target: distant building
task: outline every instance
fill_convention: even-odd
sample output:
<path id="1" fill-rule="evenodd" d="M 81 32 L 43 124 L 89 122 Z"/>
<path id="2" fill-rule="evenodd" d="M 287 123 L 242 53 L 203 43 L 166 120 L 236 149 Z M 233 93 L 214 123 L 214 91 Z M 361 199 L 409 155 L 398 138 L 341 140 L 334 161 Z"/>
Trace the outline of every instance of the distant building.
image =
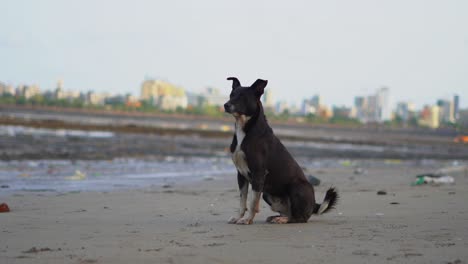
<path id="1" fill-rule="evenodd" d="M 144 100 L 150 101 L 152 104 L 157 106 L 164 110 L 174 110 L 178 108 L 187 108 L 188 103 L 188 99 L 184 89 L 176 86 L 168 82 L 160 80 L 146 80 L 142 83 L 141 90 L 141 99 Z"/>
<path id="2" fill-rule="evenodd" d="M 418 121 L 419 125 L 429 127 L 434 129 L 439 127 L 440 123 L 439 122 L 439 109 L 441 109 L 437 106 L 436 105 L 432 106 L 424 106 L 420 114 L 420 117 Z"/>
<path id="3" fill-rule="evenodd" d="M 454 114 L 454 105 L 453 101 L 440 99 L 437 101 L 437 105 L 440 109 L 439 120 L 441 122 L 448 122 L 452 123 L 455 121 Z"/>
<path id="4" fill-rule="evenodd" d="M 392 111 L 390 105 L 390 99 L 389 88 L 385 87 L 381 87 L 375 94 L 364 97 L 360 96 L 355 98 L 356 117 L 363 123 L 372 122 L 378 122 L 380 123 L 386 121 L 391 120 L 392 116 Z"/>
<path id="5" fill-rule="evenodd" d="M 19 85 L 16 90 L 15 94 L 18 96 L 22 96 L 26 98 L 27 99 L 29 99 L 35 96 L 40 94 L 40 89 L 38 85 Z"/>
<path id="6" fill-rule="evenodd" d="M 82 96 L 80 92 L 78 91 L 68 90 L 64 90 L 63 85 L 63 80 L 59 80 L 58 79 L 56 88 L 54 92 L 55 94 L 55 99 L 60 99 L 58 100 L 64 99 L 69 100 L 80 99 Z"/>
<path id="7" fill-rule="evenodd" d="M 326 106 L 322 105 L 319 109 L 316 115 L 322 118 L 327 119 L 328 119 L 334 116 L 334 113 L 332 109 Z"/>
<path id="8" fill-rule="evenodd" d="M 186 93 L 187 99 L 188 107 L 197 107 L 202 105 L 204 100 L 203 101 L 203 96 L 200 94 L 198 93 L 188 92 Z"/>
<path id="9" fill-rule="evenodd" d="M 460 109 L 458 113 L 459 114 L 457 122 L 465 129 L 468 129 L 468 109 L 464 109 L 462 110 Z"/>
<path id="10" fill-rule="evenodd" d="M 280 101 L 278 102 L 277 103 L 275 109 L 275 113 L 281 114 L 282 113 L 286 111 L 289 111 L 289 106 L 287 102 L 285 101 Z"/>
<path id="11" fill-rule="evenodd" d="M 356 96 L 354 100 L 354 107 L 356 111 L 356 118 L 362 122 L 367 122 L 367 108 L 368 103 L 367 102 L 367 98 L 366 98 L 362 96 Z"/>
<path id="12" fill-rule="evenodd" d="M 454 117 L 455 121 L 457 121 L 459 117 L 459 110 L 460 112 L 459 105 L 459 97 L 458 95 L 454 95 L 453 101 L 454 105 Z"/>
<path id="13" fill-rule="evenodd" d="M 0 96 L 3 95 L 13 95 L 15 94 L 15 90 L 13 86 L 11 85 L 7 85 L 3 83 L 0 82 Z"/>
<path id="14" fill-rule="evenodd" d="M 311 114 L 318 115 L 325 107 L 322 103 L 322 99 L 320 95 L 314 95 L 312 98 L 303 100 L 300 111 L 300 114 L 305 115 Z"/>
<path id="15" fill-rule="evenodd" d="M 306 99 L 304 100 L 303 100 L 301 108 L 301 111 L 300 111 L 302 115 L 316 114 L 317 110 L 312 104 L 310 100 Z"/>
<path id="16" fill-rule="evenodd" d="M 227 101 L 229 96 L 221 94 L 219 89 L 211 87 L 207 87 L 203 93 L 201 95 L 204 104 L 215 106 L 223 106 Z"/>
<path id="17" fill-rule="evenodd" d="M 356 115 L 356 111 L 354 107 L 351 108 L 343 106 L 337 107 L 339 106 L 335 106 L 334 108 L 333 106 L 333 117 L 344 118 L 354 118 Z"/>
<path id="18" fill-rule="evenodd" d="M 391 120 L 392 116 L 392 111 L 390 105 L 390 99 L 389 88 L 385 87 L 383 87 L 378 90 L 376 95 L 377 101 L 377 122 L 382 122 L 386 121 Z"/>
<path id="19" fill-rule="evenodd" d="M 192 93 L 188 92 L 187 95 L 187 102 L 188 106 L 194 107 L 198 107 L 206 105 L 212 106 L 216 106 L 221 107 L 226 103 L 228 99 L 228 95 L 221 94 L 219 89 L 211 87 L 207 87 L 202 93 Z"/>
<path id="20" fill-rule="evenodd" d="M 125 104 L 127 100 L 127 97 L 124 95 L 109 95 L 111 96 L 107 96 L 104 100 L 104 103 L 107 104 L 112 105 L 116 105 Z"/>
<path id="21" fill-rule="evenodd" d="M 180 108 L 184 109 L 187 108 L 188 102 L 187 98 L 186 96 L 182 96 L 164 95 L 166 96 L 161 96 L 159 102 L 159 107 L 164 110 L 177 110 L 175 109 Z"/>
<path id="22" fill-rule="evenodd" d="M 398 102 L 397 105 L 395 113 L 402 121 L 406 122 L 410 120 L 415 114 L 415 106 L 413 103 L 405 102 Z"/>
<path id="23" fill-rule="evenodd" d="M 87 104 L 96 105 L 104 105 L 106 101 L 106 99 L 110 97 L 110 94 L 108 93 L 98 93 L 93 91 L 89 91 L 86 95 L 86 99 L 85 100 Z"/>
<path id="24" fill-rule="evenodd" d="M 377 122 L 379 121 L 378 114 L 378 100 L 376 95 L 371 95 L 367 97 L 366 121 L 364 122 Z"/>
<path id="25" fill-rule="evenodd" d="M 321 107 L 323 105 L 322 102 L 322 97 L 319 95 L 314 95 L 311 99 L 311 105 L 317 108 L 317 109 Z"/>
<path id="26" fill-rule="evenodd" d="M 270 89 L 266 89 L 263 96 L 263 107 L 268 111 L 274 111 L 275 104 L 273 91 Z"/>

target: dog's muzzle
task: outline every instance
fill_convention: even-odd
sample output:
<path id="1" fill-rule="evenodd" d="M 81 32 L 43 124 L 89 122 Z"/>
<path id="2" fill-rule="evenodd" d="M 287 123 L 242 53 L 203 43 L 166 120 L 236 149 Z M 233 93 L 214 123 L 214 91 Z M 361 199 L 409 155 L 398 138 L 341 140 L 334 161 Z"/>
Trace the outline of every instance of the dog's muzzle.
<path id="1" fill-rule="evenodd" d="M 226 113 L 232 113 L 234 107 L 233 106 L 233 105 L 228 102 L 229 103 L 225 103 L 224 106 L 224 108 Z"/>

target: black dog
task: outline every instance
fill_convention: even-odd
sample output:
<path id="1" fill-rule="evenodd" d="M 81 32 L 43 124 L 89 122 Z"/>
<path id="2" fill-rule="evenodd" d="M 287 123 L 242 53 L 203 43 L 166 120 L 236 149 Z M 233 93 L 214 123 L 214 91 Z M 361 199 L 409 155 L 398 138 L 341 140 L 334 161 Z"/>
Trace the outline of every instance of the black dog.
<path id="1" fill-rule="evenodd" d="M 229 223 L 244 224 L 252 224 L 255 215 L 259 210 L 260 197 L 263 191 L 263 198 L 270 206 L 272 210 L 280 215 L 268 217 L 266 222 L 275 223 L 306 223 L 312 214 L 322 214 L 333 208 L 339 198 L 334 187 L 327 190 L 323 204 L 316 204 L 313 186 L 308 182 L 301 168 L 274 134 L 265 117 L 260 99 L 267 84 L 266 80 L 257 79 L 251 87 L 242 87 L 237 78 L 231 77 L 227 79 L 233 81 L 232 90 L 229 101 L 224 105 L 225 111 L 235 116 L 235 132 L 230 149 L 233 161 L 238 171 L 237 175 L 240 192 L 240 210 L 238 216 L 230 218 Z M 253 196 L 247 210 L 247 195 L 250 182 L 252 186 Z"/>

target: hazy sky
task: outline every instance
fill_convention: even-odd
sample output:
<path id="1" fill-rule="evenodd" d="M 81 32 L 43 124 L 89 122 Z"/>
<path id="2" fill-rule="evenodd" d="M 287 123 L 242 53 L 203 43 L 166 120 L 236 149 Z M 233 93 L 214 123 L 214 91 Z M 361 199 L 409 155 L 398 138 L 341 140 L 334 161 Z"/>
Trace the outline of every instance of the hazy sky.
<path id="1" fill-rule="evenodd" d="M 326 104 L 352 105 L 354 96 L 370 94 L 382 86 L 389 86 L 393 102 L 406 99 L 420 106 L 425 103 L 434 103 L 437 98 L 449 98 L 455 93 L 460 94 L 462 107 L 468 107 L 468 1 L 433 0 L 349 1 L 253 1 L 249 0 L 235 1 L 116 1 L 90 0 L 84 1 L 13 0 L 0 2 L 0 81 L 12 84 L 39 84 L 42 89 L 54 88 L 57 80 L 62 78 L 66 89 L 72 89 L 139 93 L 140 84 L 146 76 L 166 79 L 191 91 L 200 91 L 207 86 L 213 86 L 229 92 L 231 84 L 224 79 L 229 76 L 237 76 L 245 86 L 258 78 L 268 79 L 276 99 L 298 102 L 317 93 L 321 94 Z"/>

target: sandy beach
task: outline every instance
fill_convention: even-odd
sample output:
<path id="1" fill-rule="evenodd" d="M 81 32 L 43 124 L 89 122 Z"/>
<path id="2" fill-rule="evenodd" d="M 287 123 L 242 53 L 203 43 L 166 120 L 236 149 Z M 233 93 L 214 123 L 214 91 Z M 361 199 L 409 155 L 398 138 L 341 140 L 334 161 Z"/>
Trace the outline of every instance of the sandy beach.
<path id="1" fill-rule="evenodd" d="M 20 191 L 0 192 L 0 201 L 10 205 L 11 213 L 0 213 L 0 263 L 7 263 L 466 263 L 468 256 L 468 216 L 467 193 L 468 177 L 466 170 L 452 174 L 456 182 L 452 185 L 439 185 L 410 186 L 415 174 L 429 171 L 443 165 L 452 165 L 447 162 L 422 162 L 418 165 L 389 161 L 378 166 L 362 165 L 363 173 L 355 174 L 355 168 L 346 164 L 318 169 L 308 168 L 309 172 L 320 178 L 323 182 L 316 189 L 317 200 L 322 201 L 325 189 L 332 185 L 338 187 L 341 198 L 336 210 L 321 216 L 313 216 L 307 224 L 274 225 L 265 223 L 265 218 L 273 214 L 262 200 L 261 209 L 252 226 L 227 225 L 227 220 L 238 207 L 238 194 L 234 175 L 219 176 L 212 179 L 135 189 L 112 191 L 41 191 Z M 386 195 L 377 195 L 378 190 L 384 190 Z"/>

